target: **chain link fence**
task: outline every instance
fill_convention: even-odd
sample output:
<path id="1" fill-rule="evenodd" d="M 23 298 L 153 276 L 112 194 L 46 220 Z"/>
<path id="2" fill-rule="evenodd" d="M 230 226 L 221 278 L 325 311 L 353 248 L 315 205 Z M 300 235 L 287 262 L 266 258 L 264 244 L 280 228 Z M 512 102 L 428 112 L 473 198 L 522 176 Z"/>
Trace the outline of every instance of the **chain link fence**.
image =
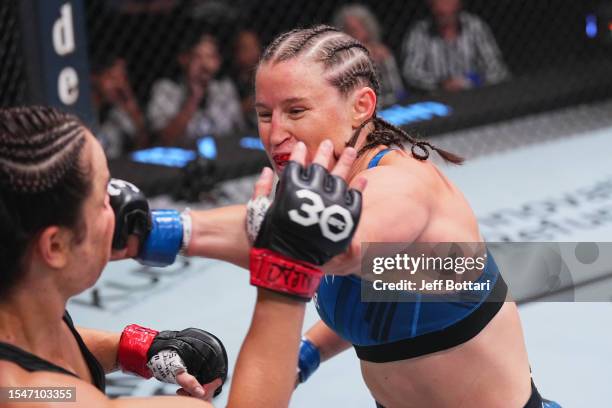
<path id="1" fill-rule="evenodd" d="M 252 72 L 261 49 L 278 34 L 295 27 L 338 22 L 337 11 L 352 3 L 341 0 L 317 2 L 305 0 L 260 0 L 256 2 L 244 0 L 84 0 L 89 65 L 91 73 L 92 105 L 100 125 L 96 132 L 103 141 L 109 157 L 116 157 L 130 150 L 155 145 L 181 145 L 183 134 L 255 134 L 256 124 L 253 108 Z M 506 89 L 490 94 L 474 95 L 474 103 L 485 107 L 495 104 L 500 95 L 516 98 L 523 109 L 514 109 L 517 116 L 545 105 L 540 98 L 567 87 L 569 94 L 558 98 L 558 105 L 569 106 L 573 99 L 584 102 L 597 93 L 599 100 L 611 94 L 607 87 L 598 86 L 597 80 L 608 76 L 612 54 L 612 0 L 498 0 L 462 0 L 463 10 L 478 18 L 490 32 L 501 53 L 501 60 L 509 73 L 503 78 L 505 83 L 519 83 L 524 77 L 555 78 L 549 85 L 543 84 L 534 92 L 518 91 L 513 94 Z M 400 1 L 365 1 L 359 2 L 372 14 L 359 23 L 371 38 L 379 30 L 380 43 L 395 60 L 396 90 L 382 100 L 384 106 L 429 95 L 407 79 L 404 67 L 407 59 L 405 42 L 411 29 L 421 20 L 431 18 L 430 0 Z M 19 20 L 19 2 L 8 0 L 0 3 L 0 103 L 5 107 L 29 102 L 22 35 L 28 28 Z M 189 57 L 197 48 L 201 55 L 200 68 L 216 82 L 216 87 L 202 97 L 198 106 L 204 116 L 197 126 L 186 125 L 175 131 L 166 129 L 182 108 L 187 94 L 193 91 L 187 78 L 190 67 Z M 468 73 L 467 77 L 473 86 L 484 85 L 485 81 Z M 198 49 L 204 34 L 213 39 L 211 46 Z M 490 115 L 491 120 L 502 120 L 501 116 Z M 360 29 L 353 26 L 352 33 L 358 34 Z M 370 20 L 375 20 L 378 29 L 372 27 Z M 527 82 L 522 88 L 530 89 Z"/>
<path id="2" fill-rule="evenodd" d="M 17 105 L 25 103 L 27 99 L 26 74 L 24 68 L 23 51 L 18 10 L 18 0 L 5 0 L 0 3 L 0 107 L 5 107 Z"/>
<path id="3" fill-rule="evenodd" d="M 255 2 L 240 0 L 206 0 L 182 1 L 162 0 L 138 1 L 86 0 L 91 59 L 96 61 L 117 53 L 129 59 L 134 85 L 140 95 L 146 96 L 147 88 L 156 77 L 171 74 L 178 50 L 188 37 L 202 31 L 213 33 L 218 39 L 225 64 L 221 72 L 228 73 L 231 68 L 232 44 L 241 29 L 250 29 L 258 34 L 262 44 L 266 44 L 278 33 L 299 26 L 306 26 L 317 23 L 332 23 L 335 11 L 346 5 L 346 1 L 335 0 L 320 2 L 301 0 L 262 0 Z M 612 50 L 605 46 L 606 33 L 593 32 L 608 30 L 608 21 L 604 21 L 606 1 L 543 0 L 535 2 L 526 0 L 502 0 L 493 2 L 485 0 L 463 0 L 465 10 L 478 16 L 489 25 L 512 73 L 518 75 L 586 59 L 608 56 Z M 412 24 L 430 15 L 426 0 L 380 2 L 371 0 L 360 2 L 370 9 L 382 28 L 382 39 L 400 61 L 402 42 Z M 588 19 L 589 14 L 601 19 Z"/>

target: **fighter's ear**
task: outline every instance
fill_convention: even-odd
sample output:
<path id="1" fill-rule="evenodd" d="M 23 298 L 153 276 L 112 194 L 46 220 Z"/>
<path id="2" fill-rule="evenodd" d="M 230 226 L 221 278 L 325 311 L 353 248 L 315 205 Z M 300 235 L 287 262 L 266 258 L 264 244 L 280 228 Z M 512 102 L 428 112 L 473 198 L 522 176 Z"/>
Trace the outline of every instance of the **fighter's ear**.
<path id="1" fill-rule="evenodd" d="M 359 126 L 364 122 L 373 116 L 376 109 L 377 99 L 375 91 L 367 85 L 354 91 L 352 97 L 352 125 L 355 130 Z"/>
<path id="2" fill-rule="evenodd" d="M 73 232 L 67 228 L 56 226 L 49 226 L 40 233 L 36 241 L 34 250 L 42 262 L 54 269 L 61 269 L 67 264 L 72 243 L 74 236 Z"/>

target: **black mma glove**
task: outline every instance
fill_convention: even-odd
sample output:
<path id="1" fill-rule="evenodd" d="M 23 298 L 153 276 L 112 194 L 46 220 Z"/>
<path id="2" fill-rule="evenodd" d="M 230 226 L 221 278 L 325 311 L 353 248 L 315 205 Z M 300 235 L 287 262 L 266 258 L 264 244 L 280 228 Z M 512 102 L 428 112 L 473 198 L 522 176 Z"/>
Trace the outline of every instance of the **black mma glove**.
<path id="1" fill-rule="evenodd" d="M 145 240 L 151 230 L 152 226 L 150 211 L 147 199 L 141 191 L 131 183 L 117 179 L 111 179 L 107 187 L 107 189 L 110 199 L 110 204 L 114 211 L 116 221 L 112 247 L 115 249 L 122 249 L 126 247 L 129 234 L 137 235 L 142 243 Z"/>
<path id="2" fill-rule="evenodd" d="M 163 382 L 175 383 L 175 378 L 178 371 L 184 370 L 195 377 L 200 384 L 207 384 L 219 377 L 225 383 L 228 371 L 228 360 L 226 351 L 222 343 L 217 337 L 206 331 L 195 328 L 190 328 L 180 331 L 164 331 L 160 332 L 133 324 L 126 327 L 122 333 L 118 350 L 118 363 L 124 371 L 134 373 L 146 378 L 154 377 Z M 218 395 L 223 387 L 218 387 L 214 395 Z"/>
<path id="3" fill-rule="evenodd" d="M 315 266 L 321 266 L 333 257 L 343 252 L 348 248 L 357 227 L 361 211 L 361 193 L 354 189 L 350 189 L 342 178 L 332 175 L 322 166 L 314 163 L 305 169 L 296 162 L 290 161 L 281 175 L 274 201 L 268 209 L 259 228 L 250 256 L 251 284 L 307 301 L 311 298 L 318 286 L 323 273 Z"/>
<path id="4" fill-rule="evenodd" d="M 191 227 L 191 218 L 187 211 L 181 213 L 171 209 L 158 209 L 150 210 L 146 197 L 138 188 L 129 182 L 117 179 L 111 179 L 107 188 L 110 198 L 110 203 L 115 213 L 116 220 L 113 244 L 113 249 L 123 249 L 127 244 L 128 236 L 133 234 L 139 237 L 139 251 L 135 259 L 144 265 L 155 266 L 166 266 L 172 264 L 181 249 L 185 249 L 189 242 Z"/>

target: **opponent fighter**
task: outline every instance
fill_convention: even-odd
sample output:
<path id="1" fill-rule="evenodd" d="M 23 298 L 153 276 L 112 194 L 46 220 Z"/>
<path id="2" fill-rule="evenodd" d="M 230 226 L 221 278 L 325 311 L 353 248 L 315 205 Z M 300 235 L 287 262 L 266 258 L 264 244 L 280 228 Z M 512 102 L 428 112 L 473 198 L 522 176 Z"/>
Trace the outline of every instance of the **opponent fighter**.
<path id="1" fill-rule="evenodd" d="M 448 162 L 461 163 L 461 158 L 414 138 L 376 115 L 376 100 L 379 87 L 374 65 L 365 47 L 354 39 L 329 26 L 318 26 L 310 29 L 295 30 L 279 36 L 266 50 L 256 75 L 256 96 L 261 138 L 267 151 L 281 170 L 284 164 L 283 157 L 297 141 L 303 141 L 313 150 L 324 134 L 333 140 L 335 156 L 346 146 L 356 146 L 360 156 L 351 169 L 351 176 L 363 175 L 368 181 L 368 190 L 364 197 L 364 214 L 355 239 L 359 242 L 482 242 L 476 218 L 463 195 L 428 158 L 431 149 Z M 323 320 L 306 333 L 305 350 L 316 348 L 325 360 L 352 344 L 361 362 L 363 377 L 376 400 L 386 407 L 494 407 L 542 407 L 542 400 L 532 382 L 517 309 L 513 301 L 504 301 L 507 289 L 491 256 L 482 274 L 494 282 L 490 291 L 482 293 L 480 300 L 461 304 L 446 302 L 416 303 L 365 303 L 360 301 L 360 281 L 355 276 L 341 276 L 323 280 L 317 294 L 317 309 Z M 337 275 L 360 274 L 360 259 L 356 251 L 331 262 L 324 271 Z M 407 153 L 403 149 L 404 144 L 411 148 Z"/>
<path id="2" fill-rule="evenodd" d="M 68 298 L 93 285 L 109 259 L 116 217 L 131 224 L 129 212 L 131 204 L 127 195 L 115 195 L 115 209 L 111 208 L 107 187 L 109 172 L 101 146 L 89 131 L 74 117 L 49 108 L 34 107 L 0 110 L 0 221 L 3 225 L 0 235 L 0 262 L 3 266 L 0 276 L 0 384 L 4 387 L 71 387 L 77 406 L 176 407 L 211 406 L 206 402 L 194 398 L 172 397 L 143 399 L 109 400 L 104 395 L 104 373 L 120 368 L 147 377 L 154 375 L 162 381 L 175 381 L 184 387 L 179 393 L 209 399 L 227 375 L 227 357 L 222 344 L 214 335 L 198 329 L 159 332 L 131 324 L 120 334 L 76 328 L 65 309 Z M 329 164 L 329 152 L 317 155 L 315 164 L 304 170 L 306 150 L 300 143 L 294 150 L 292 166 L 281 180 L 276 199 L 262 219 L 251 254 L 251 282 L 259 288 L 252 324 L 239 357 L 229 407 L 287 406 L 292 390 L 305 302 L 314 294 L 322 275 L 320 265 L 347 248 L 357 225 L 361 207 L 360 193 L 347 189 L 343 180 L 355 157 L 355 151 L 344 154 L 330 176 L 326 169 Z M 340 208 L 347 218 L 346 232 L 341 239 L 332 241 L 323 236 L 319 227 L 298 225 L 288 215 L 300 207 L 299 192 L 318 195 L 326 205 Z M 255 196 L 269 193 L 271 173 L 268 168 L 255 190 Z M 3 395 L 2 406 L 20 406 L 20 394 Z M 65 393 L 52 396 L 62 399 L 71 398 Z"/>

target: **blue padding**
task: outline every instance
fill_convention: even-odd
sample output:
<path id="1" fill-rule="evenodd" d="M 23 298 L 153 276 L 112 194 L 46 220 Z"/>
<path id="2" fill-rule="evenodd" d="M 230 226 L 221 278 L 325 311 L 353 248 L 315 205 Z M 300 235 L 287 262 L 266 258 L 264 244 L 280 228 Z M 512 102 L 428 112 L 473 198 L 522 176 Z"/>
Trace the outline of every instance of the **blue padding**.
<path id="1" fill-rule="evenodd" d="M 217 147 L 214 138 L 211 136 L 207 136 L 198 140 L 197 143 L 199 154 L 206 159 L 213 160 L 217 158 Z"/>
<path id="2" fill-rule="evenodd" d="M 320 354 L 318 348 L 311 342 L 307 339 L 303 338 L 300 344 L 299 357 L 298 361 L 299 375 L 299 382 L 302 383 L 306 381 L 319 366 L 320 362 Z"/>
<path id="3" fill-rule="evenodd" d="M 181 220 L 180 213 L 175 210 L 151 210 L 152 225 L 152 229 L 145 242 L 144 242 L 136 259 L 142 264 L 150 266 L 167 266 L 173 263 L 181 247 L 183 238 L 183 226 Z"/>
<path id="4" fill-rule="evenodd" d="M 156 147 L 148 149 L 136 151 L 132 153 L 131 157 L 133 161 L 170 167 L 176 167 L 180 168 L 185 167 L 188 163 L 196 158 L 196 152 L 180 148 L 170 147 Z"/>

